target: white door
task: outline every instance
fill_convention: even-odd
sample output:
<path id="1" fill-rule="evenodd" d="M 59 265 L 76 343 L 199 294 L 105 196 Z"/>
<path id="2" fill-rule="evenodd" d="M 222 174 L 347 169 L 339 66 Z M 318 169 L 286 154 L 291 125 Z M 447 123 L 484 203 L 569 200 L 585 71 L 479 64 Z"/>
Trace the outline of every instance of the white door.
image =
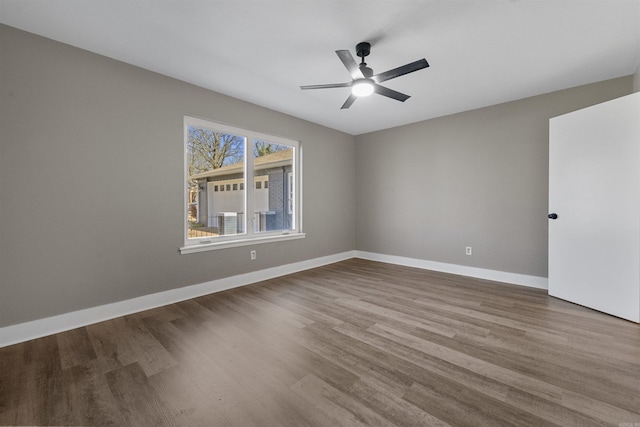
<path id="1" fill-rule="evenodd" d="M 556 297 L 636 322 L 640 322 L 640 92 L 631 95 L 551 119 L 550 124 L 549 213 L 558 215 L 556 219 L 549 219 L 549 294 Z"/>

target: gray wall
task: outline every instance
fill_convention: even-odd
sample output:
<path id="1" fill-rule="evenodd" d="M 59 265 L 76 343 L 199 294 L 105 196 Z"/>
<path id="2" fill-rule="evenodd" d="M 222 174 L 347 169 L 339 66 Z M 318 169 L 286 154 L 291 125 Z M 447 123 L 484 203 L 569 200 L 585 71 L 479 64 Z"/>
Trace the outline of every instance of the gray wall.
<path id="1" fill-rule="evenodd" d="M 356 245 L 358 250 L 543 277 L 547 276 L 548 139 L 548 120 L 552 117 L 631 93 L 633 85 L 633 76 L 621 78 L 543 95 L 363 135 L 356 137 L 357 202 Z M 465 256 L 465 246 L 473 246 L 473 256 Z"/>
<path id="2" fill-rule="evenodd" d="M 259 107 L 85 51 L 0 25 L 0 327 L 266 268 L 352 250 L 355 246 L 354 223 L 355 142 L 352 136 Z M 249 247 L 182 255 L 177 252 L 183 241 L 183 115 L 201 117 L 301 141 L 304 154 L 303 166 L 304 196 L 303 202 L 305 239 L 256 246 L 258 259 L 249 263 Z"/>

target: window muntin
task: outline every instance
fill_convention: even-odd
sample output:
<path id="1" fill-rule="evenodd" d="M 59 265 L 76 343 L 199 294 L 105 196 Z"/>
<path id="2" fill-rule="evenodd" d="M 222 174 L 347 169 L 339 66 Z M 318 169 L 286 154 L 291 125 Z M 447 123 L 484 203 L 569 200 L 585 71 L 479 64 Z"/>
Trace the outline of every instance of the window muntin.
<path id="1" fill-rule="evenodd" d="M 298 216 L 299 188 L 295 183 L 299 176 L 299 142 L 249 131 L 199 119 L 185 117 L 185 180 L 188 193 L 187 213 L 185 217 L 185 246 L 215 244 L 255 238 L 294 233 L 300 233 Z M 273 185 L 275 177 L 279 177 L 280 185 Z M 254 185 L 244 185 L 253 181 Z"/>

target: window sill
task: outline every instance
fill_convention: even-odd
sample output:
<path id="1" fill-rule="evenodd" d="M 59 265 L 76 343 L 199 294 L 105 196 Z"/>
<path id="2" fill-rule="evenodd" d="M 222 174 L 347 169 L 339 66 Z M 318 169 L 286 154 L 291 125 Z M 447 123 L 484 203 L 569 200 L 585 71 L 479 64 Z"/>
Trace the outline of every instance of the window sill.
<path id="1" fill-rule="evenodd" d="M 186 254 L 237 247 L 268 243 L 283 241 L 302 239 L 306 237 L 306 233 L 292 233 L 290 234 L 274 235 L 234 240 L 229 240 L 221 242 L 215 242 L 203 244 L 198 244 L 181 247 L 179 250 L 181 254 Z"/>

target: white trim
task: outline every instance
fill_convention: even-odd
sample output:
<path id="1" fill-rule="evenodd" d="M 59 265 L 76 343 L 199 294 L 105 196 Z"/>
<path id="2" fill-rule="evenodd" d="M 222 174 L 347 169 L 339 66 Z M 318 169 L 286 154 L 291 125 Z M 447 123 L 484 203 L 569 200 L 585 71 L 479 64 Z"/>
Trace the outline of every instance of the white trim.
<path id="1" fill-rule="evenodd" d="M 548 289 L 548 278 L 500 271 L 438 262 L 376 253 L 361 251 L 356 251 L 355 257 L 373 261 L 377 261 L 406 266 L 460 275 L 500 282 L 542 289 Z"/>
<path id="2" fill-rule="evenodd" d="M 354 258 L 358 258 L 442 272 L 543 289 L 547 289 L 548 278 L 464 266 L 355 250 L 252 272 L 143 296 L 127 300 L 81 310 L 0 328 L 0 348 L 6 346 L 81 327 L 111 319 L 221 291 L 246 285 Z"/>
<path id="3" fill-rule="evenodd" d="M 211 242 L 191 245 L 182 247 L 179 250 L 181 254 L 187 254 L 227 248 L 245 246 L 289 240 L 302 239 L 306 237 L 306 233 L 297 233 L 284 231 L 280 234 L 248 238 L 235 240 L 217 241 L 215 237 L 211 238 Z M 199 241 L 207 241 L 207 239 L 203 238 Z"/>
<path id="4" fill-rule="evenodd" d="M 46 318 L 0 328 L 0 348 L 6 346 L 77 328 L 150 309 L 221 291 L 242 286 L 325 265 L 354 258 L 355 250 L 341 253 L 243 274 L 152 294 L 118 302 L 76 311 Z"/>

